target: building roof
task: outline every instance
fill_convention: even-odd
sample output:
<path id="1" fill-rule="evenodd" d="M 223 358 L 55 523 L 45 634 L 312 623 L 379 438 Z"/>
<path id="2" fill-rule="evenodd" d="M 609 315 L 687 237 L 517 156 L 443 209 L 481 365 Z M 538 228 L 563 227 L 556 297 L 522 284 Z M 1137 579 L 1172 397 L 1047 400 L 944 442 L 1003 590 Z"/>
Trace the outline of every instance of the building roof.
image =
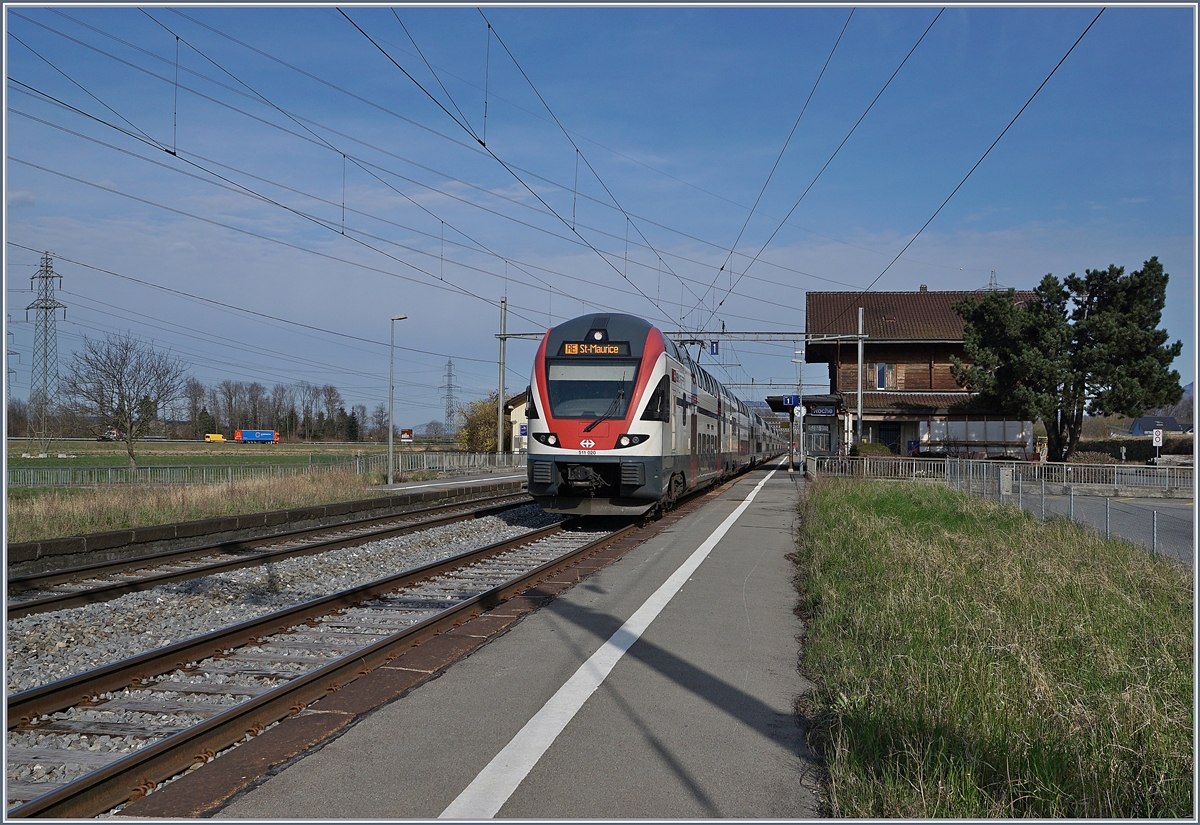
<path id="1" fill-rule="evenodd" d="M 922 291 L 899 292 L 808 292 L 806 296 L 806 332 L 811 335 L 832 334 L 854 334 L 858 332 L 858 306 L 864 308 L 864 332 L 872 340 L 963 340 L 964 320 L 951 308 L 955 302 L 969 296 L 980 298 L 986 293 L 979 291 Z M 1016 300 L 1027 300 L 1033 297 L 1032 291 L 1019 291 L 1015 293 Z"/>
<path id="2" fill-rule="evenodd" d="M 989 413 L 980 407 L 973 394 L 966 392 L 940 392 L 870 391 L 863 391 L 863 411 L 873 413 L 886 412 L 916 414 L 936 414 L 949 412 L 980 415 Z M 842 403 L 847 410 L 854 410 L 857 405 L 856 393 L 852 391 L 841 393 Z"/>
<path id="3" fill-rule="evenodd" d="M 1136 434 L 1144 434 L 1159 429 L 1169 432 L 1182 432 L 1183 428 L 1174 417 L 1164 416 L 1142 416 L 1134 419 L 1130 426 L 1130 432 Z"/>

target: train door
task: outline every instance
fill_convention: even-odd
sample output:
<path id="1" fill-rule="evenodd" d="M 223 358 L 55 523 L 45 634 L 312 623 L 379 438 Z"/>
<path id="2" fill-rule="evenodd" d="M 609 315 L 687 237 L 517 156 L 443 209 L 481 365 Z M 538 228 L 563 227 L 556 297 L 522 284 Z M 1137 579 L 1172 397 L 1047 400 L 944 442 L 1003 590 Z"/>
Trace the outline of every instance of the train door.
<path id="1" fill-rule="evenodd" d="M 698 407 L 691 407 L 689 438 L 688 442 L 689 452 L 689 462 L 690 468 L 688 481 L 691 487 L 697 483 L 699 464 L 699 451 L 698 422 L 699 416 L 697 413 Z"/>
<path id="2" fill-rule="evenodd" d="M 723 411 L 723 398 L 719 391 L 716 397 L 717 407 L 716 445 L 716 462 L 718 473 L 724 474 L 726 467 L 723 458 L 723 430 L 725 425 Z"/>

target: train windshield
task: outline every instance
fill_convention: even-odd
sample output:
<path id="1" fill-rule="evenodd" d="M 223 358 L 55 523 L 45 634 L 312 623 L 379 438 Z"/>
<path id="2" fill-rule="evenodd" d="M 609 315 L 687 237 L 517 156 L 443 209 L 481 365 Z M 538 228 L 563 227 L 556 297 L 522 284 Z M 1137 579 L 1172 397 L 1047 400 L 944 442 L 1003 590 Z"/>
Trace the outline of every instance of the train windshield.
<path id="1" fill-rule="evenodd" d="M 598 362 L 560 361 L 551 360 L 548 364 L 547 387 L 552 417 L 573 419 L 623 419 L 627 412 L 637 377 L 639 362 L 635 360 Z"/>

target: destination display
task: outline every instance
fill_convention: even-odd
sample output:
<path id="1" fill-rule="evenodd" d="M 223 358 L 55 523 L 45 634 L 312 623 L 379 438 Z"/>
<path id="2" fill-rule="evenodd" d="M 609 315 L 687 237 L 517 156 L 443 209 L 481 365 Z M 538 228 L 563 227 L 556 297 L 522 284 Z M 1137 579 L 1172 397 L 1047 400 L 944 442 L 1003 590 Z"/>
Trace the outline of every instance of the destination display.
<path id="1" fill-rule="evenodd" d="M 560 355 L 565 356 L 630 356 L 630 342 L 605 342 L 601 343 L 585 342 L 563 342 Z"/>

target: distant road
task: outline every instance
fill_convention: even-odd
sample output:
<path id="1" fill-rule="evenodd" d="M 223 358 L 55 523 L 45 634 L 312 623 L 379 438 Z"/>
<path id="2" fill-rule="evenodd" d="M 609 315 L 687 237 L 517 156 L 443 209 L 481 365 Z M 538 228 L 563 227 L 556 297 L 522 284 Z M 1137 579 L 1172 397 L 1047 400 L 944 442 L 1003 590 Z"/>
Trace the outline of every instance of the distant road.
<path id="1" fill-rule="evenodd" d="M 1154 543 L 1154 520 L 1157 512 L 1157 552 L 1195 566 L 1194 517 L 1194 501 L 1189 499 L 1143 498 L 1123 497 L 1108 500 L 1109 532 L 1151 549 Z M 1086 524 L 1101 534 L 1105 531 L 1106 499 L 1094 496 L 1074 496 L 1073 511 L 1075 520 Z M 1045 501 L 1046 515 L 1068 515 L 1073 505 L 1069 496 L 1047 495 Z M 1035 515 L 1041 514 L 1041 497 L 1035 494 L 1023 496 L 1023 509 Z"/>

